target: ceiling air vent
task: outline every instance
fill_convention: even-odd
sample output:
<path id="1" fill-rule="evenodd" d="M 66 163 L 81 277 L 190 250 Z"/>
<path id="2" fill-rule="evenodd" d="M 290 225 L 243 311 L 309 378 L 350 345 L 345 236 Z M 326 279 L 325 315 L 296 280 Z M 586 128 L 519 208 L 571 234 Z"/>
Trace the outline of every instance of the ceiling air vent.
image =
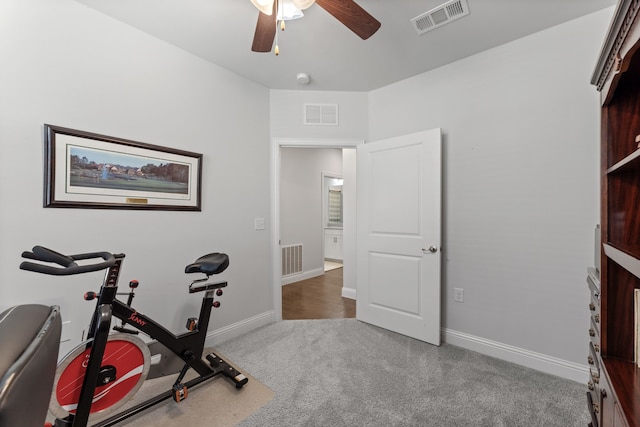
<path id="1" fill-rule="evenodd" d="M 431 10 L 411 19 L 411 23 L 419 34 L 423 34 L 455 20 L 463 17 L 469 14 L 469 9 L 466 0 L 451 0 Z"/>
<path id="2" fill-rule="evenodd" d="M 304 104 L 304 125 L 338 125 L 338 104 Z"/>

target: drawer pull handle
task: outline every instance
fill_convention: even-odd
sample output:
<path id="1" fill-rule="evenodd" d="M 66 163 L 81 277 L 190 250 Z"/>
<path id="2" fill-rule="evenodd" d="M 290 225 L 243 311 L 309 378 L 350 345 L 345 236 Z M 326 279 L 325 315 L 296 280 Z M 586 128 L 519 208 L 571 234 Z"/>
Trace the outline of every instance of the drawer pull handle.
<path id="1" fill-rule="evenodd" d="M 589 334 L 592 338 L 593 337 L 596 335 L 594 330 L 595 329 L 591 328 L 589 330 Z"/>
<path id="2" fill-rule="evenodd" d="M 594 360 L 592 356 L 588 356 L 588 364 L 592 365 L 594 364 Z"/>
<path id="3" fill-rule="evenodd" d="M 591 311 L 595 311 L 596 308 L 594 304 L 592 303 L 589 304 L 589 308 Z"/>

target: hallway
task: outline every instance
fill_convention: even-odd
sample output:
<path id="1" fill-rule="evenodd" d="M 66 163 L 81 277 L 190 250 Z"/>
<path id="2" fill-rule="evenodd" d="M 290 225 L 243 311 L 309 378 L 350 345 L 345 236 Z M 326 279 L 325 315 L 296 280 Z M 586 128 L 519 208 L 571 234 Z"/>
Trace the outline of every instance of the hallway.
<path id="1" fill-rule="evenodd" d="M 324 275 L 286 285 L 282 287 L 283 320 L 316 319 L 355 318 L 356 300 L 341 297 L 343 278 L 343 268 L 326 271 Z"/>

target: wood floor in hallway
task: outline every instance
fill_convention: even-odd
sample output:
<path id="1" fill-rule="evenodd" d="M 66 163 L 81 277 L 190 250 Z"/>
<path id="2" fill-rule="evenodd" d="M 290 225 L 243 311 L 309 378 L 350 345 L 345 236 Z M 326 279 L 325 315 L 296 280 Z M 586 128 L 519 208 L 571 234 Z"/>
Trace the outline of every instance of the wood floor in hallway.
<path id="1" fill-rule="evenodd" d="M 343 268 L 326 271 L 324 275 L 286 285 L 282 289 L 283 320 L 315 319 L 354 318 L 356 310 L 356 301 L 351 299 L 341 297 L 343 281 Z"/>

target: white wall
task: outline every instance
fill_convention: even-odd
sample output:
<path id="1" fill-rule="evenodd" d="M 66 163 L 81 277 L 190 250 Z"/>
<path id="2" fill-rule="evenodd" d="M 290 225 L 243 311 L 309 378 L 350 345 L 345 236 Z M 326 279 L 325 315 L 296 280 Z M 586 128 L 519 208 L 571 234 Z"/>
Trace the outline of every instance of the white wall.
<path id="1" fill-rule="evenodd" d="M 323 239 L 322 174 L 326 173 L 335 176 L 342 176 L 342 150 L 334 148 L 281 148 L 280 201 L 280 238 L 283 245 L 303 243 L 303 274 L 305 278 L 323 274 L 324 270 Z"/>
<path id="2" fill-rule="evenodd" d="M 366 139 L 368 130 L 368 97 L 366 92 L 326 92 L 303 90 L 298 91 L 284 90 L 271 90 L 270 103 L 271 118 L 270 123 L 270 130 L 272 138 L 327 139 Z M 304 104 L 338 104 L 338 125 L 304 125 Z"/>
<path id="3" fill-rule="evenodd" d="M 585 279 L 587 267 L 593 264 L 593 229 L 598 221 L 599 107 L 597 91 L 588 83 L 613 10 L 611 8 L 493 49 L 370 93 L 370 139 L 375 140 L 437 127 L 443 128 L 444 260 L 443 325 L 458 342 L 485 351 L 499 343 L 583 365 L 587 353 L 588 295 Z M 453 302 L 453 288 L 464 288 L 464 303 Z"/>
<path id="4" fill-rule="evenodd" d="M 264 88 L 70 0 L 3 0 L 0 4 L 0 140 L 0 310 L 19 303 L 59 304 L 65 321 L 71 321 L 72 340 L 62 351 L 77 343 L 92 311 L 92 303 L 82 301 L 83 292 L 97 289 L 102 277 L 100 273 L 64 278 L 39 275 L 18 270 L 21 252 L 39 244 L 72 253 L 101 250 L 127 253 L 121 284 L 134 277 L 142 282 L 135 303 L 142 312 L 158 319 L 177 332 L 184 332 L 185 317 L 197 314 L 200 297 L 186 293 L 191 277 L 184 274 L 184 266 L 207 252 L 222 251 L 230 255 L 231 265 L 220 277 L 230 282 L 219 310 L 214 311 L 211 329 L 218 329 L 272 312 L 270 231 L 254 231 L 254 217 L 262 217 L 269 225 L 269 91 Z M 202 212 L 171 212 L 43 208 L 43 127 L 45 123 L 203 153 L 204 157 Z"/>

